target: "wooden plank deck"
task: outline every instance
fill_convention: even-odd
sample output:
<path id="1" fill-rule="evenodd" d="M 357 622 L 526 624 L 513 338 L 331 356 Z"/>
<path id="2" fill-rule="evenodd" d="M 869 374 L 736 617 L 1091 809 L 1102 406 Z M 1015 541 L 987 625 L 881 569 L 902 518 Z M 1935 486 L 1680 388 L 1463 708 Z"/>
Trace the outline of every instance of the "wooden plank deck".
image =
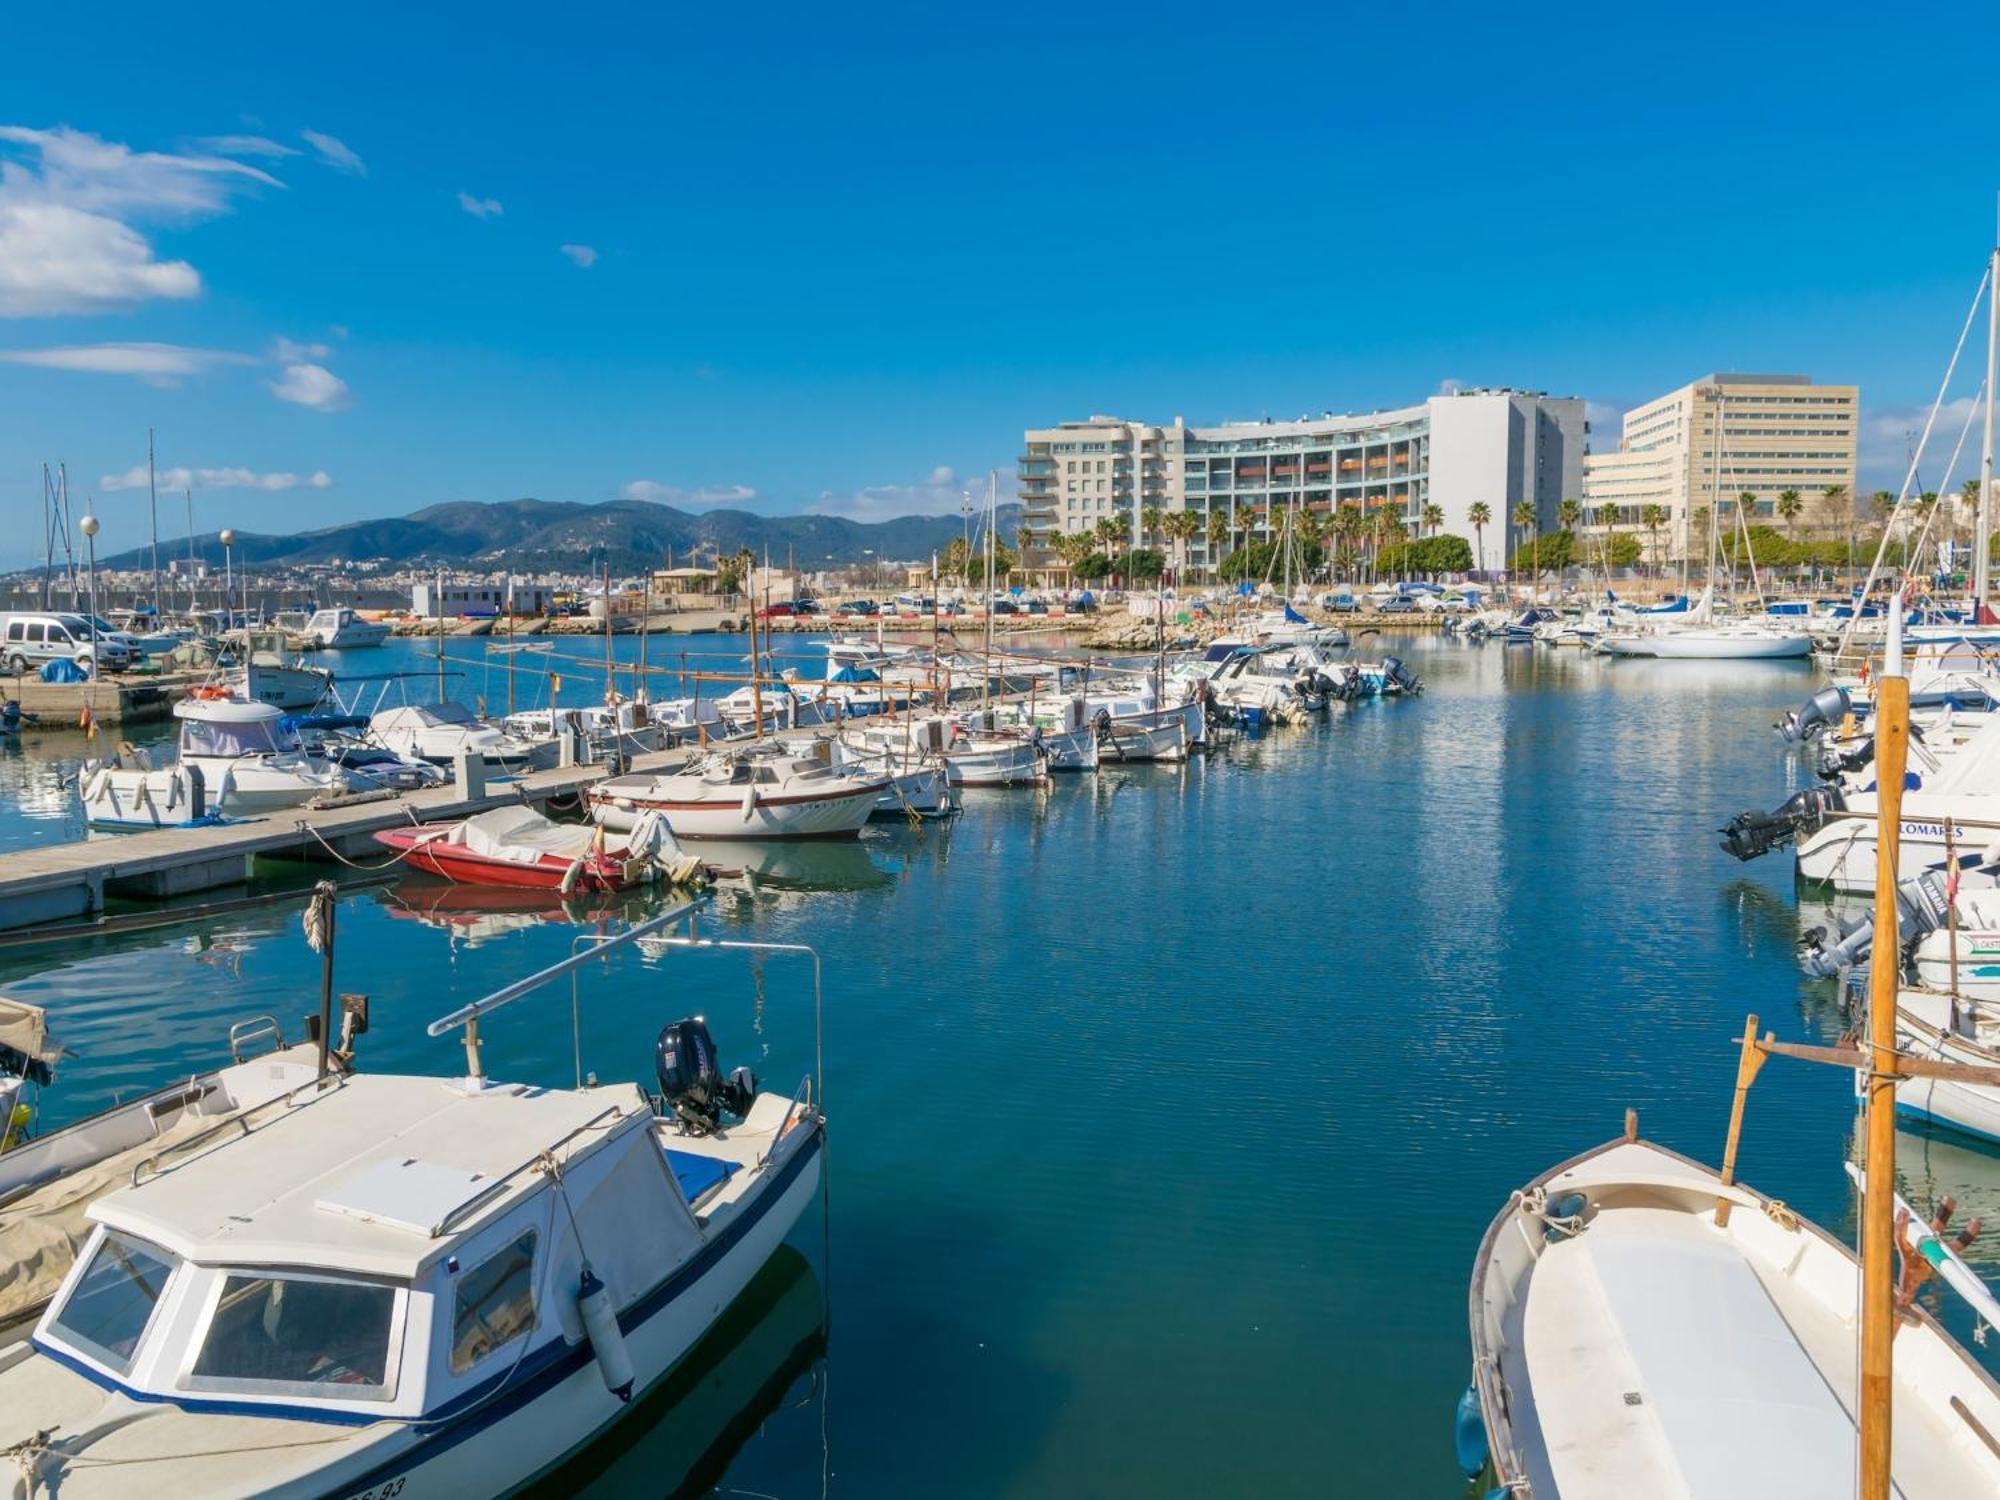
<path id="1" fill-rule="evenodd" d="M 0 931 L 99 911 L 106 892 L 161 897 L 238 882 L 247 877 L 250 859 L 262 855 L 328 859 L 327 846 L 372 865 L 387 855 L 372 842 L 372 833 L 409 822 L 444 821 L 523 801 L 536 805 L 569 796 L 611 773 L 608 767 L 587 765 L 549 769 L 516 779 L 488 783 L 485 795 L 469 799 L 451 785 L 323 810 L 292 809 L 213 827 L 150 830 L 0 854 Z M 633 771 L 675 770 L 691 756 L 688 749 L 680 748 L 634 757 Z"/>

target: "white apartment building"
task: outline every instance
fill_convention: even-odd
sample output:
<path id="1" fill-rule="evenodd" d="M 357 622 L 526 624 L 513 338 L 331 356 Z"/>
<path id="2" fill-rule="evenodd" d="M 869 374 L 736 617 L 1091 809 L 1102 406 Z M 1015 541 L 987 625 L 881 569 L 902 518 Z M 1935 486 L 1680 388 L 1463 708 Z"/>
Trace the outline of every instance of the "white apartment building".
<path id="1" fill-rule="evenodd" d="M 1857 385 L 1817 385 L 1807 375 L 1712 373 L 1627 413 L 1618 450 L 1592 454 L 1585 460 L 1583 494 L 1590 525 L 1639 532 L 1652 544 L 1654 529 L 1644 525 L 1646 507 L 1658 506 L 1668 514 L 1656 537 L 1661 558 L 1696 555 L 1706 546 L 1706 531 L 1696 523 L 1718 499 L 1727 502 L 1717 516 L 1724 519 L 1742 495 L 1751 495 L 1750 519 L 1770 523 L 1784 494 L 1797 491 L 1810 514 L 1851 505 L 1855 493 L 1859 396 Z"/>
<path id="2" fill-rule="evenodd" d="M 1474 503 L 1486 503 L 1494 520 L 1485 527 L 1483 567 L 1492 568 L 1519 542 L 1509 519 L 1522 499 L 1534 504 L 1541 531 L 1555 528 L 1560 500 L 1581 495 L 1587 429 L 1582 398 L 1494 388 L 1435 396 L 1413 406 L 1369 413 L 1188 427 L 1180 417 L 1165 427 L 1103 416 L 1027 431 L 1018 466 L 1026 526 L 1039 538 L 1091 530 L 1108 518 L 1137 546 L 1144 509 L 1200 512 L 1204 531 L 1188 548 L 1188 564 L 1198 571 L 1210 562 L 1206 520 L 1220 513 L 1255 540 L 1275 535 L 1287 510 L 1299 508 L 1324 514 L 1344 504 L 1392 511 L 1416 533 L 1427 506 L 1444 511 L 1443 532 L 1476 538 L 1468 513 Z M 1030 567 L 1050 567 L 1053 555 L 1040 546 L 1026 559 Z"/>

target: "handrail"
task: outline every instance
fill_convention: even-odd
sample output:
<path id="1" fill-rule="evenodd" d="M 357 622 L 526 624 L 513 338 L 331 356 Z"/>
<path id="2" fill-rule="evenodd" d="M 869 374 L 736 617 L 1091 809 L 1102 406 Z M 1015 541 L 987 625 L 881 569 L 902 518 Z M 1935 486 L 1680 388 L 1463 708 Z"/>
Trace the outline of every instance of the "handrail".
<path id="1" fill-rule="evenodd" d="M 430 1023 L 426 1034 L 434 1039 L 458 1027 L 471 1025 L 484 1015 L 510 1003 L 618 947 L 633 943 L 691 915 L 707 902 L 707 896 L 701 896 L 607 938 L 585 951 L 578 953 L 501 988 Z"/>
<path id="2" fill-rule="evenodd" d="M 813 1074 L 819 1094 L 818 1107 L 824 1112 L 822 961 L 818 951 L 809 944 L 717 939 L 689 935 L 676 937 L 670 936 L 658 940 L 661 946 L 767 952 L 786 952 L 804 954 L 812 960 L 814 980 L 815 1062 Z"/>
<path id="3" fill-rule="evenodd" d="M 507 1189 L 520 1174 L 547 1160 L 553 1161 L 554 1153 L 566 1146 L 578 1136 L 595 1129 L 608 1117 L 619 1119 L 628 1118 L 620 1105 L 612 1104 L 572 1129 L 552 1144 L 503 1172 L 492 1174 L 487 1186 L 478 1193 L 450 1209 L 438 1223 L 436 1234 L 443 1234 Z"/>
<path id="4" fill-rule="evenodd" d="M 785 1113 L 774 1132 L 769 1146 L 759 1158 L 757 1165 L 760 1169 L 770 1163 L 783 1139 L 788 1128 L 803 1099 L 809 1112 L 811 1108 L 810 1092 L 812 1085 L 812 1075 L 807 1075 L 802 1080 L 789 1102 Z"/>

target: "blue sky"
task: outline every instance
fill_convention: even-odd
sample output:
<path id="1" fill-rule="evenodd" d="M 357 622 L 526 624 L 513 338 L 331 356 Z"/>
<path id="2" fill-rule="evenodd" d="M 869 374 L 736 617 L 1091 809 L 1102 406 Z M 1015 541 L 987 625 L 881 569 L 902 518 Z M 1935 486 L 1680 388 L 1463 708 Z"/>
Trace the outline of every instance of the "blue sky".
<path id="1" fill-rule="evenodd" d="M 1095 412 L 1198 421 L 1399 405 L 1455 381 L 1582 393 L 1608 414 L 1711 369 L 1798 370 L 1863 384 L 1867 485 L 1895 483 L 1903 440 L 1937 385 L 1993 235 L 2000 117 L 1954 58 L 1993 60 L 2000 22 L 1994 6 L 1929 6 L 1918 27 L 1831 3 L 1678 13 L 1456 8 L 648 7 L 28 8 L 11 15 L 0 84 L 0 562 L 37 552 L 40 464 L 67 461 L 74 493 L 96 495 L 109 549 L 144 539 L 145 489 L 119 488 L 157 427 L 161 471 L 188 470 L 202 525 L 282 531 L 453 499 L 645 497 L 873 517 L 956 507 L 960 488 L 1012 463 L 1022 427 Z"/>

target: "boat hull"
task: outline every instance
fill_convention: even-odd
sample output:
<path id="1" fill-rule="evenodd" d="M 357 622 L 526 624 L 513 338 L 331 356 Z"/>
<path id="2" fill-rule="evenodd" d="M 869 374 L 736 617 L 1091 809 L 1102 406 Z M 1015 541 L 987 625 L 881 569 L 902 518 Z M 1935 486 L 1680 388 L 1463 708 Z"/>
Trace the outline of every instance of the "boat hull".
<path id="1" fill-rule="evenodd" d="M 739 792 L 728 799 L 685 800 L 649 795 L 639 787 L 602 785 L 587 793 L 594 819 L 611 830 L 630 831 L 639 816 L 646 811 L 661 812 L 677 839 L 794 839 L 855 837 L 869 819 L 886 787 L 880 780 L 869 780 L 821 793 L 801 796 L 777 796 L 746 801 Z"/>
<path id="2" fill-rule="evenodd" d="M 1797 842 L 1796 866 L 1799 879 L 1829 885 L 1843 892 L 1866 893 L 1874 891 L 1876 865 L 1875 810 L 1872 793 L 1862 800 L 1867 805 L 1830 815 L 1819 829 Z M 1947 859 L 1946 810 L 1943 798 L 1926 799 L 1922 793 L 1905 794 L 1898 851 L 1898 880 L 1910 879 Z M 2000 838 L 2000 797 L 1953 797 L 1948 800 L 1954 852 L 1964 858 Z"/>
<path id="3" fill-rule="evenodd" d="M 2000 1145 L 2000 1088 L 1957 1080 L 1926 1077 L 1899 1078 L 1894 1095 L 1899 1116 L 1946 1127 Z M 1898 1005 L 1899 1044 L 1910 1055 L 1928 1060 L 1991 1069 L 2000 1068 L 2000 1054 L 1947 1029 L 1945 1014 L 1921 1018 L 1905 1005 Z M 1945 1010 L 1950 1003 L 1941 996 L 1939 1010 Z"/>
<path id="4" fill-rule="evenodd" d="M 532 862 L 495 858 L 479 854 L 461 844 L 446 843 L 442 836 L 452 824 L 415 825 L 376 832 L 375 842 L 403 854 L 406 865 L 458 883 L 530 890 L 561 891 L 568 880 L 570 890 L 618 892 L 643 883 L 643 864 L 598 855 L 575 862 L 546 854 Z"/>
<path id="5" fill-rule="evenodd" d="M 1112 760 L 1177 762 L 1186 760 L 1197 742 L 1197 732 L 1202 722 L 1202 708 L 1197 702 L 1175 707 L 1108 719 L 1102 736 L 1101 755 Z"/>

